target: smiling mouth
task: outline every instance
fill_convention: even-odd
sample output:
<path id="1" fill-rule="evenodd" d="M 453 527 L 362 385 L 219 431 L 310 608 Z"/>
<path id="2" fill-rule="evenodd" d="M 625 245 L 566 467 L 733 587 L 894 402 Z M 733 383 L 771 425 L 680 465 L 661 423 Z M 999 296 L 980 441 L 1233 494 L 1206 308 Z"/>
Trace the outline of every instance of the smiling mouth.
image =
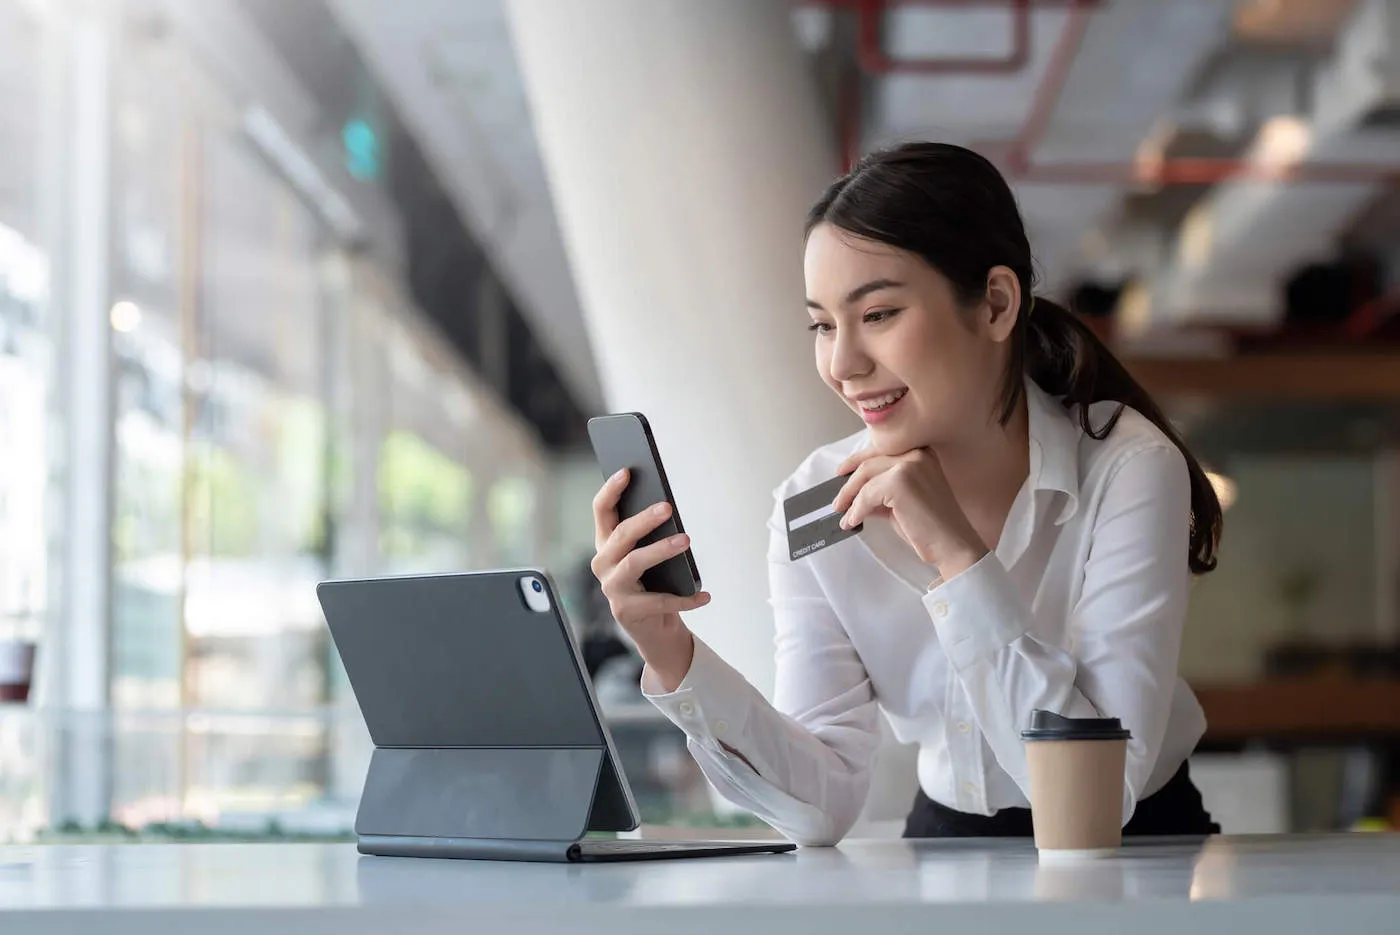
<path id="1" fill-rule="evenodd" d="M 857 405 L 864 412 L 880 412 L 890 408 L 900 401 L 907 393 L 909 389 L 905 388 L 879 397 L 875 397 L 858 401 Z"/>

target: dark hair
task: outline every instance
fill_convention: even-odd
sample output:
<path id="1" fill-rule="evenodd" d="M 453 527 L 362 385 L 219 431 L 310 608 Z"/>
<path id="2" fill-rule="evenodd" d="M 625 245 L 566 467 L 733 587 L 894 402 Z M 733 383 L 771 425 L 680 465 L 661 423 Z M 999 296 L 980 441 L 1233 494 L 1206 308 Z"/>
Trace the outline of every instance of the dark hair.
<path id="1" fill-rule="evenodd" d="M 923 142 L 867 154 L 851 171 L 831 184 L 813 206 L 806 219 L 805 236 L 822 223 L 913 253 L 949 279 L 961 304 L 970 306 L 985 296 L 988 272 L 997 265 L 1011 269 L 1021 283 L 1022 297 L 1001 394 L 1000 419 L 1003 425 L 1013 416 L 1024 392 L 1023 378 L 1027 375 L 1049 394 L 1063 397 L 1065 407 L 1078 406 L 1081 425 L 1089 436 L 1102 440 L 1113 430 L 1125 406 L 1130 406 L 1158 427 L 1182 452 L 1188 466 L 1191 492 L 1189 566 L 1196 575 L 1214 570 L 1223 521 L 1219 500 L 1203 469 L 1158 405 L 1095 334 L 1070 310 L 1032 292 L 1035 280 L 1030 247 L 1014 195 L 997 169 L 984 157 L 956 145 Z M 1121 404 L 1099 429 L 1090 424 L 1088 406 L 1103 400 Z"/>

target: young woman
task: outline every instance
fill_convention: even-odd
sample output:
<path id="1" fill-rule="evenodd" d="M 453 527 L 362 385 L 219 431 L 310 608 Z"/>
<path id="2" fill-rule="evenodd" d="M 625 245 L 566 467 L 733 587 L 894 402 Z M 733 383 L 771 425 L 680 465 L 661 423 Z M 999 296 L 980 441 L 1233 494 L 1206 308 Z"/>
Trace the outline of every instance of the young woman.
<path id="1" fill-rule="evenodd" d="M 905 836 L 1031 835 L 1027 769 L 1019 732 L 1038 707 L 1074 717 L 1117 716 L 1129 730 L 1123 808 L 1124 834 L 1205 834 L 1217 831 L 1187 773 L 1186 760 L 1204 731 L 1204 714 L 1176 670 L 1191 576 L 1212 571 L 1223 518 L 1212 485 L 1159 408 L 1096 337 L 1063 307 L 1033 294 L 1032 255 L 1012 192 L 990 162 L 959 146 L 921 143 L 872 154 L 824 192 L 807 217 L 805 263 L 809 323 L 820 377 L 868 424 L 864 431 L 816 450 L 776 492 L 768 562 L 776 629 L 776 685 L 772 705 L 688 629 L 679 614 L 709 600 L 644 593 L 639 572 L 687 547 L 685 537 L 636 549 L 637 541 L 665 518 L 665 506 L 619 524 L 615 507 L 627 475 L 610 478 L 594 500 L 598 551 L 592 564 L 615 615 L 644 656 L 643 691 L 687 733 L 691 751 L 716 789 L 801 844 L 833 844 L 846 834 L 864 807 L 882 710 L 901 741 L 918 743 L 918 791 Z M 796 562 L 789 560 L 781 500 L 849 472 L 835 505 L 863 533 Z"/>

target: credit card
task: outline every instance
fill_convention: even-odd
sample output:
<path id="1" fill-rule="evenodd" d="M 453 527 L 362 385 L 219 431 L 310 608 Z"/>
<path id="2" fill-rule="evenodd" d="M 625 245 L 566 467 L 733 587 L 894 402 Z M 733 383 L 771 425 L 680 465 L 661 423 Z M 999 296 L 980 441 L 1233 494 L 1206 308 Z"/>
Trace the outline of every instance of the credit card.
<path id="1" fill-rule="evenodd" d="M 784 510 L 791 560 L 795 561 L 854 536 L 862 530 L 863 523 L 851 529 L 843 529 L 839 526 L 842 515 L 833 509 L 832 503 L 849 476 L 839 476 L 784 500 Z"/>

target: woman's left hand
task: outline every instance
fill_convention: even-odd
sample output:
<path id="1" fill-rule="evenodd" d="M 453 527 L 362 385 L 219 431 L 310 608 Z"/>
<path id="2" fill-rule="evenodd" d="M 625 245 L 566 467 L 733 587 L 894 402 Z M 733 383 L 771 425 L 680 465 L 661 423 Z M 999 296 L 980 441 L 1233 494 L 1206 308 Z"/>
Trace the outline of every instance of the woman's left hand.
<path id="1" fill-rule="evenodd" d="M 854 471 L 832 503 L 837 512 L 845 511 L 841 526 L 848 528 L 865 521 L 869 516 L 888 516 L 898 533 L 925 563 L 937 568 L 942 578 L 950 578 L 979 561 L 988 550 L 956 501 L 936 455 L 925 447 L 896 456 L 881 455 L 872 450 L 863 450 L 846 459 L 837 470 L 838 476 Z"/>

